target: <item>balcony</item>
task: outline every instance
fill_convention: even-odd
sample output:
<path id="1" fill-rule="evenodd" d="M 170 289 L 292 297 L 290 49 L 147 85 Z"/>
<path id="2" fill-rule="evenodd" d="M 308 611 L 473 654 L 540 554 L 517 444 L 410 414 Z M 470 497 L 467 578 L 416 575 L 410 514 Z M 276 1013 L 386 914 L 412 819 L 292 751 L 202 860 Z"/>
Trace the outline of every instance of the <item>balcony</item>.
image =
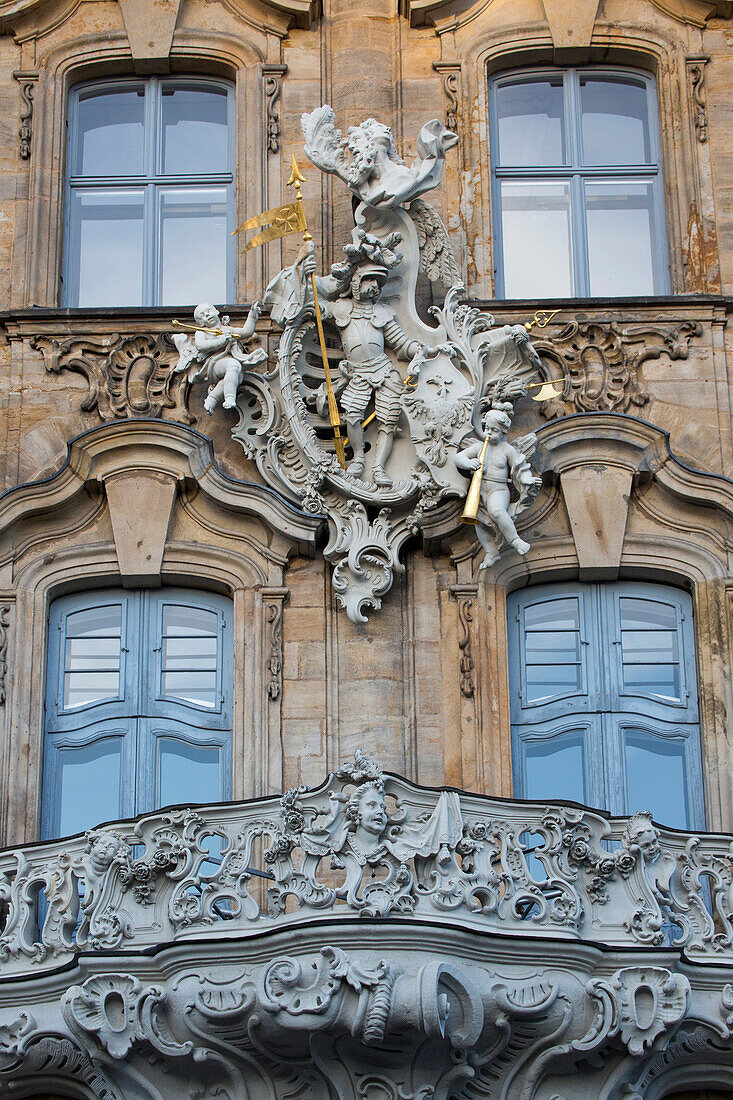
<path id="1" fill-rule="evenodd" d="M 0 1083 L 44 1072 L 48 1088 L 93 1078 L 99 1095 L 158 1095 L 179 1080 L 232 1094 L 232 1079 L 241 1083 L 240 1095 L 384 1097 L 551 1096 L 538 1086 L 561 1088 L 563 1098 L 611 1095 L 606 1083 L 624 1081 L 632 1097 L 670 1068 L 709 1057 L 727 1062 L 733 1015 L 733 837 L 688 834 L 658 827 L 645 812 L 617 820 L 577 805 L 508 801 L 415 786 L 359 753 L 315 789 L 299 788 L 254 802 L 163 810 L 132 821 L 103 825 L 82 836 L 1 852 Z M 469 1079 L 483 1091 L 463 1093 Z"/>

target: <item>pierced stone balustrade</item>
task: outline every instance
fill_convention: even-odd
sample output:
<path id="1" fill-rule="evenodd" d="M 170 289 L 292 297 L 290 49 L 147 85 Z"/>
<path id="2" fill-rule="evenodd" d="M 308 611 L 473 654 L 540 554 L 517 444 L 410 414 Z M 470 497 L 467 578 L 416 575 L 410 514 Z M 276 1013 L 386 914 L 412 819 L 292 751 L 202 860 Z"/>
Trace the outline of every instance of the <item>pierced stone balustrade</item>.
<path id="1" fill-rule="evenodd" d="M 616 820 L 574 805 L 546 805 L 420 788 L 382 770 L 359 753 L 317 789 L 296 788 L 281 796 L 248 803 L 164 810 L 133 821 L 104 825 L 82 836 L 0 853 L 0 895 L 4 920 L 0 940 L 1 975 L 31 974 L 60 965 L 78 951 L 133 951 L 187 939 L 245 937 L 325 917 L 345 920 L 398 917 L 517 937 L 552 937 L 614 946 L 683 948 L 690 960 L 733 964 L 733 838 L 682 833 L 657 827 L 646 812 Z"/>

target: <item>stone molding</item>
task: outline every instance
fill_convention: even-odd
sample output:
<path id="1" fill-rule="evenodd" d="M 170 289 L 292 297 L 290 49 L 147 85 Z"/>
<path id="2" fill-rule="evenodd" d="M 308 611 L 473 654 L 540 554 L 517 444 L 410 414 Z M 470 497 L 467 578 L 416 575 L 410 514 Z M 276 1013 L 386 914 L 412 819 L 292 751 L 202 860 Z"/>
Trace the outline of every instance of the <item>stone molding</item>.
<path id="1" fill-rule="evenodd" d="M 116 474 L 137 469 L 173 478 L 182 490 L 189 480 L 213 503 L 230 513 L 254 516 L 268 525 L 276 533 L 293 540 L 302 550 L 314 544 L 320 521 L 301 512 L 268 488 L 228 477 L 214 462 L 211 441 L 189 427 L 165 421 L 129 420 L 92 429 L 70 441 L 67 459 L 61 470 L 46 481 L 28 483 L 9 490 L 0 502 L 0 558 L 4 538 L 15 524 L 42 512 L 46 517 L 54 509 L 62 510 L 89 485 L 103 484 Z"/>

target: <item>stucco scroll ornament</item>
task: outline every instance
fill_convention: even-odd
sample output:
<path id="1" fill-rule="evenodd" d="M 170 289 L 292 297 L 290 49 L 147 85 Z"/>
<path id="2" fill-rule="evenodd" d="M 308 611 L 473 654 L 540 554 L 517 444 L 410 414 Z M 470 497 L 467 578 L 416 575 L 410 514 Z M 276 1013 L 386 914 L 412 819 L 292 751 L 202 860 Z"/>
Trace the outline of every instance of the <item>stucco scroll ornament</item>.
<path id="1" fill-rule="evenodd" d="M 220 317 L 218 310 L 211 303 L 201 303 L 194 311 L 196 330 L 193 340 L 183 333 L 173 334 L 173 340 L 179 353 L 179 360 L 173 368 L 175 372 L 187 371 L 189 382 L 203 379 L 211 383 L 203 406 L 210 415 L 220 402 L 224 409 L 235 408 L 238 390 L 243 380 L 243 368 L 253 366 L 267 359 L 267 352 L 260 347 L 246 354 L 239 345 L 253 341 L 260 305 L 253 303 L 243 329 L 236 329 L 230 326 L 228 316 Z"/>
<path id="2" fill-rule="evenodd" d="M 313 283 L 315 261 L 312 244 L 270 282 L 262 302 L 281 331 L 275 370 L 258 376 L 260 386 L 248 385 L 236 402 L 240 420 L 232 433 L 270 486 L 308 511 L 326 517 L 330 536 L 323 555 L 333 564 L 333 587 L 351 621 L 364 622 L 368 609 L 377 609 L 401 569 L 400 550 L 408 538 L 428 532 L 446 534 L 457 529 L 466 480 L 453 460 L 467 436 L 480 431 L 480 415 L 496 399 L 514 401 L 541 366 L 523 326 L 495 326 L 492 317 L 462 303 L 464 292 L 446 229 L 436 211 L 421 197 L 440 182 L 446 155 L 457 139 L 437 119 L 425 125 L 417 141 L 418 158 L 409 166 L 398 156 L 389 128 L 372 119 L 350 129 L 345 140 L 335 127 L 333 111 L 327 105 L 302 117 L 306 153 L 320 169 L 341 179 L 359 201 L 354 216 L 355 224 L 343 258 L 315 283 L 328 344 L 330 390 L 316 340 Z M 449 288 L 442 306 L 427 320 L 417 310 L 416 289 L 419 272 Z M 335 400 L 348 445 L 343 466 L 337 461 L 329 404 Z"/>
<path id="3" fill-rule="evenodd" d="M 390 795 L 395 807 L 388 811 L 385 777 L 377 765 L 357 751 L 355 758 L 338 769 L 335 776 L 341 789 L 331 791 L 328 811 L 308 804 L 306 789 L 300 787 L 283 795 L 282 827 L 266 856 L 277 882 L 268 893 L 274 911 L 283 909 L 289 896 L 295 896 L 303 907 L 326 908 L 341 900 L 364 916 L 384 916 L 390 913 L 411 913 L 415 907 L 418 889 L 440 893 L 447 865 L 455 867 L 454 851 L 464 832 L 459 799 L 455 792 L 442 792 L 433 811 L 411 821 L 397 797 Z M 326 887 L 318 878 L 319 866 L 326 859 L 331 871 L 342 872 L 340 885 Z M 292 855 L 297 848 L 304 853 L 298 869 Z M 422 887 L 417 878 L 430 883 L 430 887 Z M 427 862 L 433 874 L 423 870 Z"/>

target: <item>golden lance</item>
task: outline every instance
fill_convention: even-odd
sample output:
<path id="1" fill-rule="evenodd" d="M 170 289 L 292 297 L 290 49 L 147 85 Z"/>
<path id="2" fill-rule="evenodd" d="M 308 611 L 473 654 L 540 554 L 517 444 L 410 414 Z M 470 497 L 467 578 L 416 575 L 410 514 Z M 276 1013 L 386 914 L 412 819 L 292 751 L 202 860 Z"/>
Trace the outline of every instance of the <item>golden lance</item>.
<path id="1" fill-rule="evenodd" d="M 476 525 L 480 500 L 480 496 L 485 459 L 488 443 L 488 437 L 485 437 L 479 456 L 479 465 L 473 473 L 461 518 L 461 522 L 471 525 Z"/>
<path id="2" fill-rule="evenodd" d="M 316 321 L 326 385 L 330 423 L 333 428 L 335 450 L 340 466 L 345 470 L 345 446 L 343 437 L 341 436 L 340 415 L 333 388 L 319 303 L 315 272 L 310 274 L 314 303 Z M 295 186 L 297 198 L 294 206 L 298 206 L 300 211 L 300 227 L 304 230 L 303 239 L 305 243 L 313 240 L 312 236 L 308 230 L 302 203 L 301 182 L 305 182 L 293 153 L 292 160 L 292 171 L 287 186 Z"/>

